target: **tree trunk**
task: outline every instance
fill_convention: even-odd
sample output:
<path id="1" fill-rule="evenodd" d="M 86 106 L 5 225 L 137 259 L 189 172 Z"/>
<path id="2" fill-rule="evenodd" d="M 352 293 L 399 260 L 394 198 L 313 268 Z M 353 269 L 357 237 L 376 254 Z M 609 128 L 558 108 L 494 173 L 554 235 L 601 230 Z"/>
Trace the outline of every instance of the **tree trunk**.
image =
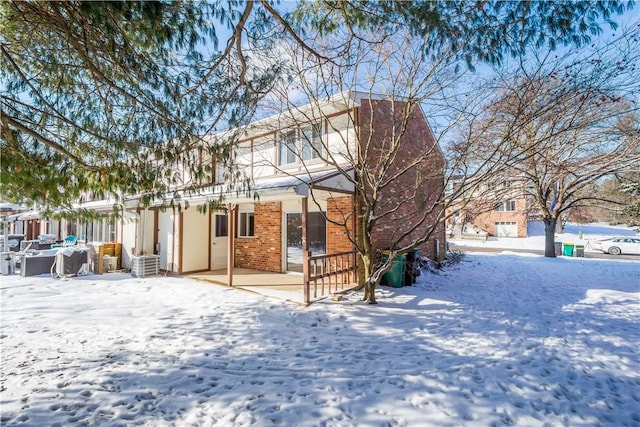
<path id="1" fill-rule="evenodd" d="M 363 301 L 367 301 L 371 304 L 377 304 L 375 297 L 375 289 L 376 285 L 375 281 L 371 278 L 371 257 L 367 256 L 362 257 L 363 262 L 364 274 L 364 290 Z"/>
<path id="2" fill-rule="evenodd" d="M 555 234 L 557 222 L 557 218 L 544 218 L 545 230 L 545 257 L 556 257 L 555 250 Z"/>
<path id="3" fill-rule="evenodd" d="M 365 290 L 363 298 L 363 301 L 367 301 L 370 304 L 377 304 L 377 302 L 375 298 L 375 282 L 370 279 L 367 279 L 365 283 Z"/>

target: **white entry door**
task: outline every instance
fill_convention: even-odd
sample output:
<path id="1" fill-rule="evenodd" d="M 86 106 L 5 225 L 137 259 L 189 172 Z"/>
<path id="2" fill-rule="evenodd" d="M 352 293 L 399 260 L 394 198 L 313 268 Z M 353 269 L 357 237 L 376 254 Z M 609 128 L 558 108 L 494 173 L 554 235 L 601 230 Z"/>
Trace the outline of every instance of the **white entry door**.
<path id="1" fill-rule="evenodd" d="M 495 232 L 496 237 L 517 237 L 517 222 L 506 222 L 495 222 Z"/>
<path id="2" fill-rule="evenodd" d="M 173 262 L 174 226 L 173 222 L 174 218 L 173 211 L 167 210 L 163 212 L 161 210 L 158 214 L 158 253 L 160 257 L 159 264 L 160 269 L 172 271 L 173 269 Z"/>
<path id="3" fill-rule="evenodd" d="M 227 265 L 228 237 L 228 217 L 226 213 L 214 213 L 212 217 L 212 225 L 211 230 L 212 234 L 211 261 L 211 270 L 225 269 Z"/>

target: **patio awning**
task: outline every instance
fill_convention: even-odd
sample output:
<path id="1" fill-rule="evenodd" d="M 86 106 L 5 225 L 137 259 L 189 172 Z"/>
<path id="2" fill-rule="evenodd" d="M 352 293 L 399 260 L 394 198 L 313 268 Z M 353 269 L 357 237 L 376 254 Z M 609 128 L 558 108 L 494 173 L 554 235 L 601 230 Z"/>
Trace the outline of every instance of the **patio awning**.
<path id="1" fill-rule="evenodd" d="M 222 196 L 225 203 L 252 203 L 258 201 L 266 201 L 283 200 L 308 196 L 310 189 L 323 191 L 331 193 L 352 194 L 356 191 L 353 182 L 353 169 L 351 168 L 345 172 L 348 176 L 334 169 L 293 175 L 282 175 L 258 180 L 251 185 L 248 194 L 231 191 L 220 192 L 220 186 L 211 187 L 202 190 L 197 194 L 185 194 L 180 198 L 192 205 L 197 205 Z M 105 210 L 110 209 L 117 203 L 113 200 L 100 200 L 73 205 L 73 209 Z M 136 206 L 140 195 L 132 197 L 125 201 L 124 207 L 132 208 Z M 163 202 L 159 201 L 151 206 L 157 206 Z"/>
<path id="2" fill-rule="evenodd" d="M 251 190 L 259 195 L 261 199 L 275 195 L 283 192 L 299 196 L 307 196 L 310 189 L 317 189 L 332 192 L 351 194 L 354 192 L 354 186 L 351 180 L 334 169 L 329 171 L 322 171 L 300 175 L 293 176 L 289 175 L 276 177 L 257 181 L 251 189 Z M 347 171 L 352 179 L 353 176 L 353 170 Z"/>
<path id="3" fill-rule="evenodd" d="M 99 200 L 87 202 L 73 204 L 73 209 L 78 210 L 83 209 L 100 211 L 98 210 L 112 210 L 117 205 L 117 201 L 112 199 L 108 199 L 104 200 Z"/>
<path id="4" fill-rule="evenodd" d="M 39 219 L 41 218 L 41 214 L 40 211 L 33 210 L 33 211 L 26 212 L 21 214 L 16 217 L 17 220 L 22 221 L 30 220 Z"/>
<path id="5" fill-rule="evenodd" d="M 240 194 L 230 191 L 222 193 L 224 202 L 233 204 L 244 203 L 251 203 L 259 201 L 271 201 L 307 197 L 310 190 L 319 190 L 331 193 L 353 194 L 355 190 L 352 179 L 354 170 L 347 171 L 349 179 L 335 169 L 297 175 L 284 175 L 258 180 L 250 186 L 249 194 Z M 195 205 L 203 203 L 212 198 L 219 198 L 222 194 L 214 188 L 204 191 L 197 195 L 185 196 L 182 200 L 188 200 L 190 204 Z"/>
<path id="6" fill-rule="evenodd" d="M 29 209 L 26 207 L 12 203 L 6 202 L 0 202 L 0 213 L 4 213 L 4 214 L 12 212 L 19 212 L 24 211 Z"/>

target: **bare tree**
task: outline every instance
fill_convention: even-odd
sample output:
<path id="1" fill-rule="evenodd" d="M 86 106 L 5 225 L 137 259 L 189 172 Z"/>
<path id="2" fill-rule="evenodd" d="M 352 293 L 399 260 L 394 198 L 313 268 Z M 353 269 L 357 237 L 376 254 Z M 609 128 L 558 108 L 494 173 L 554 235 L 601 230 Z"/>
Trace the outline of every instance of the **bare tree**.
<path id="1" fill-rule="evenodd" d="M 607 201 L 606 197 L 583 190 L 607 177 L 637 170 L 640 166 L 640 129 L 638 125 L 640 82 L 637 66 L 639 48 L 638 27 L 604 46 L 567 54 L 559 58 L 550 54 L 527 62 L 521 61 L 514 71 L 501 74 L 497 100 L 488 107 L 490 125 L 474 146 L 480 157 L 500 164 L 498 171 L 522 177 L 526 183 L 526 191 L 545 224 L 545 256 L 554 258 L 554 235 L 558 220 L 571 209 L 592 205 L 596 201 Z"/>
<path id="2" fill-rule="evenodd" d="M 336 170 L 353 187 L 356 194 L 356 211 L 345 211 L 338 217 L 326 215 L 326 220 L 345 229 L 345 235 L 357 252 L 364 275 L 361 285 L 364 289 L 364 300 L 375 304 L 375 288 L 399 256 L 421 247 L 436 247 L 441 257 L 445 250 L 444 223 L 446 215 L 443 194 L 445 168 L 443 154 L 424 117 L 423 108 L 429 108 L 429 102 L 442 96 L 446 89 L 462 77 L 455 73 L 451 56 L 426 57 L 422 51 L 423 40 L 412 37 L 406 32 L 371 33 L 364 37 L 355 37 L 351 34 L 334 35 L 317 42 L 315 49 L 334 59 L 330 61 L 317 61 L 317 57 L 301 57 L 287 51 L 287 45 L 282 45 L 282 54 L 291 56 L 291 79 L 284 81 L 269 98 L 272 111 L 284 116 L 289 126 L 305 126 L 311 123 L 324 123 L 333 138 L 312 139 L 313 133 L 301 133 L 315 159 Z M 319 107 L 334 93 L 342 94 L 341 102 L 354 107 L 347 116 L 333 117 L 331 111 Z M 308 154 L 303 150 L 290 153 L 300 158 L 304 174 L 310 177 L 313 172 L 303 160 Z M 274 165 L 281 173 L 299 177 L 301 172 Z M 337 46 L 343 54 L 334 56 L 332 46 Z M 389 250 L 384 258 L 380 258 L 380 249 Z M 310 199 L 320 206 L 311 190 Z M 297 108 L 309 102 L 311 108 Z"/>

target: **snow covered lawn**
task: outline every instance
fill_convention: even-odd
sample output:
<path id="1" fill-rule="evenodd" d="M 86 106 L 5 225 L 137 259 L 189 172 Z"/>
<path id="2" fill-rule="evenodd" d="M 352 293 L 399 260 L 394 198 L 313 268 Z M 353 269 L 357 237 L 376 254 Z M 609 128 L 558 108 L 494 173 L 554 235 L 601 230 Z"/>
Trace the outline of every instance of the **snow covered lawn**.
<path id="1" fill-rule="evenodd" d="M 640 233 L 637 232 L 635 228 L 626 226 L 612 226 L 608 224 L 600 223 L 581 224 L 569 223 L 565 225 L 564 234 L 555 234 L 555 241 L 559 242 L 572 243 L 578 245 L 584 245 L 585 252 L 591 252 L 602 253 L 592 248 L 592 242 L 598 240 L 619 236 L 640 237 Z M 527 225 L 527 233 L 528 237 L 524 238 L 496 237 L 490 237 L 485 241 L 479 240 L 457 239 L 447 239 L 447 241 L 453 245 L 453 249 L 460 247 L 477 247 L 511 249 L 544 250 L 545 244 L 545 239 L 544 224 L 540 221 L 530 221 Z"/>
<path id="2" fill-rule="evenodd" d="M 640 426 L 640 262 L 571 258 L 552 259 L 507 253 L 497 255 L 468 254 L 460 264 L 437 275 L 423 274 L 418 285 L 402 289 L 380 288 L 379 306 L 364 305 L 356 294 L 340 302 L 325 301 L 305 308 L 243 292 L 181 278 L 135 278 L 119 274 L 56 280 L 43 276 L 21 279 L 18 275 L 1 277 L 1 425 L 59 426 L 80 425 L 221 425 L 292 425 L 527 426 Z"/>

